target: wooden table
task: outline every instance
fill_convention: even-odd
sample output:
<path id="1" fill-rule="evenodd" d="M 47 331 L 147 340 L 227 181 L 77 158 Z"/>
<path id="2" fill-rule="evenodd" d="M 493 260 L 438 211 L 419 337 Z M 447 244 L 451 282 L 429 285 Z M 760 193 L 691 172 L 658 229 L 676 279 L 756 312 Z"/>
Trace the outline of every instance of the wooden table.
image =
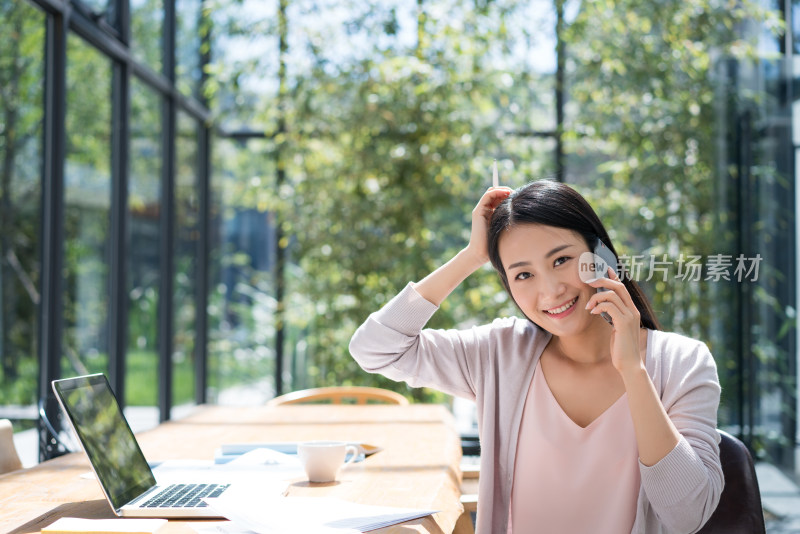
<path id="1" fill-rule="evenodd" d="M 418 404 L 407 406 L 379 405 L 358 406 L 306 405 L 243 408 L 237 407 L 201 406 L 188 418 L 166 423 L 136 436 L 147 459 L 151 461 L 174 459 L 210 459 L 222 443 L 290 441 L 325 439 L 363 442 L 379 446 L 384 450 L 342 471 L 336 483 L 312 484 L 299 479 L 289 485 L 289 496 L 330 496 L 361 503 L 441 510 L 435 515 L 375 531 L 381 533 L 451 533 L 461 511 L 459 483 L 461 476 L 459 466 L 461 455 L 460 441 L 451 414 L 443 406 Z M 113 518 L 113 514 L 97 482 L 80 476 L 90 469 L 84 453 L 73 453 L 43 463 L 32 468 L 0 475 L 0 532 L 26 533 L 37 532 L 60 517 Z M 169 522 L 169 532 L 192 532 L 191 525 L 197 521 Z"/>

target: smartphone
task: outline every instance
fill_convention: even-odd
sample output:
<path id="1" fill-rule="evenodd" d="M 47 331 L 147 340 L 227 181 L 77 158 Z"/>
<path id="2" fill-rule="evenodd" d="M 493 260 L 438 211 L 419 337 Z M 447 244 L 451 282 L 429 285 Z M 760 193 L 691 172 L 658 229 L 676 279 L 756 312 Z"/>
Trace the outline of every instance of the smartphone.
<path id="1" fill-rule="evenodd" d="M 598 277 L 602 276 L 606 278 L 610 278 L 608 272 L 608 267 L 611 267 L 616 273 L 618 269 L 618 264 L 617 259 L 613 252 L 598 238 L 597 243 L 594 249 L 594 270 Z M 600 314 L 608 323 L 613 325 L 612 319 L 605 311 Z M 608 288 L 598 288 L 598 292 L 608 291 Z"/>

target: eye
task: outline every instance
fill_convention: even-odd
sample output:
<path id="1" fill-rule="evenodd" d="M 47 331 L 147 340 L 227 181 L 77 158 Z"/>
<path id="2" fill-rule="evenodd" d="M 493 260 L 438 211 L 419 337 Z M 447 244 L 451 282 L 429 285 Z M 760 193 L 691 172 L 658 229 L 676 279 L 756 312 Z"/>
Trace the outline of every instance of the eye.
<path id="1" fill-rule="evenodd" d="M 571 259 L 571 257 L 567 256 L 563 256 L 558 258 L 554 261 L 554 266 L 558 266 L 564 263 L 565 263 Z"/>
<path id="2" fill-rule="evenodd" d="M 516 275 L 514 279 L 517 280 L 525 280 L 533 276 L 531 273 L 527 272 L 521 272 Z"/>

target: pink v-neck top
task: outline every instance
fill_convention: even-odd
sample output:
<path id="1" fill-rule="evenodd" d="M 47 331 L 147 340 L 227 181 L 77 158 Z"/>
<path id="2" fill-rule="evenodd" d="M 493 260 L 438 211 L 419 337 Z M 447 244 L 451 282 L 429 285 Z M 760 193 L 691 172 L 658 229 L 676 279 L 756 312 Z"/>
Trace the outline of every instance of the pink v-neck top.
<path id="1" fill-rule="evenodd" d="M 543 533 L 576 534 L 590 532 L 598 534 L 615 534 L 630 533 L 635 520 L 640 483 L 637 445 L 626 393 L 586 427 L 578 426 L 563 410 L 550 390 L 539 362 L 535 370 L 524 408 L 518 441 L 511 500 L 510 526 L 518 533 Z"/>
<path id="2" fill-rule="evenodd" d="M 468 328 L 443 330 L 423 327 L 439 308 L 423 298 L 410 283 L 403 291 L 365 321 L 357 330 L 350 343 L 350 352 L 365 371 L 408 383 L 412 387 L 426 386 L 475 401 L 481 445 L 481 457 L 477 527 L 477 534 L 502 534 L 508 526 L 519 433 L 525 405 L 538 360 L 552 336 L 526 319 L 506 318 Z M 634 524 L 628 532 L 655 534 L 678 532 L 696 532 L 708 519 L 716 508 L 724 484 L 718 449 L 719 437 L 716 428 L 720 391 L 715 362 L 705 343 L 677 334 L 650 330 L 648 334 L 646 368 L 666 412 L 681 435 L 680 443 L 654 466 L 638 465 L 641 479 Z M 569 454 L 570 462 L 558 461 L 557 476 L 549 480 L 575 479 L 585 468 L 571 465 L 582 460 L 581 454 Z M 578 498 L 570 494 L 571 514 L 578 515 L 586 509 Z M 603 489 L 605 493 L 617 492 L 616 475 Z M 584 532 L 601 532 L 592 527 Z"/>

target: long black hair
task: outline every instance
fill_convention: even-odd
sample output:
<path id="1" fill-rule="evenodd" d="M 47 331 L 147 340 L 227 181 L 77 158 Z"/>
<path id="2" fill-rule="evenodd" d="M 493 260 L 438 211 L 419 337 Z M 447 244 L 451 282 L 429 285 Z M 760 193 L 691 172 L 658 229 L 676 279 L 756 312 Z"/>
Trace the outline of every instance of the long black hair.
<path id="1" fill-rule="evenodd" d="M 488 253 L 493 266 L 498 273 L 505 289 L 511 295 L 508 279 L 499 254 L 499 241 L 504 231 L 520 224 L 538 224 L 576 231 L 582 236 L 591 252 L 599 239 L 618 257 L 617 253 L 601 221 L 585 198 L 568 185 L 550 180 L 540 180 L 528 184 L 516 190 L 495 209 L 490 222 L 488 233 Z M 647 328 L 657 330 L 661 329 L 651 305 L 640 287 L 627 273 L 620 270 L 618 274 L 628 291 L 640 315 L 641 325 Z"/>

